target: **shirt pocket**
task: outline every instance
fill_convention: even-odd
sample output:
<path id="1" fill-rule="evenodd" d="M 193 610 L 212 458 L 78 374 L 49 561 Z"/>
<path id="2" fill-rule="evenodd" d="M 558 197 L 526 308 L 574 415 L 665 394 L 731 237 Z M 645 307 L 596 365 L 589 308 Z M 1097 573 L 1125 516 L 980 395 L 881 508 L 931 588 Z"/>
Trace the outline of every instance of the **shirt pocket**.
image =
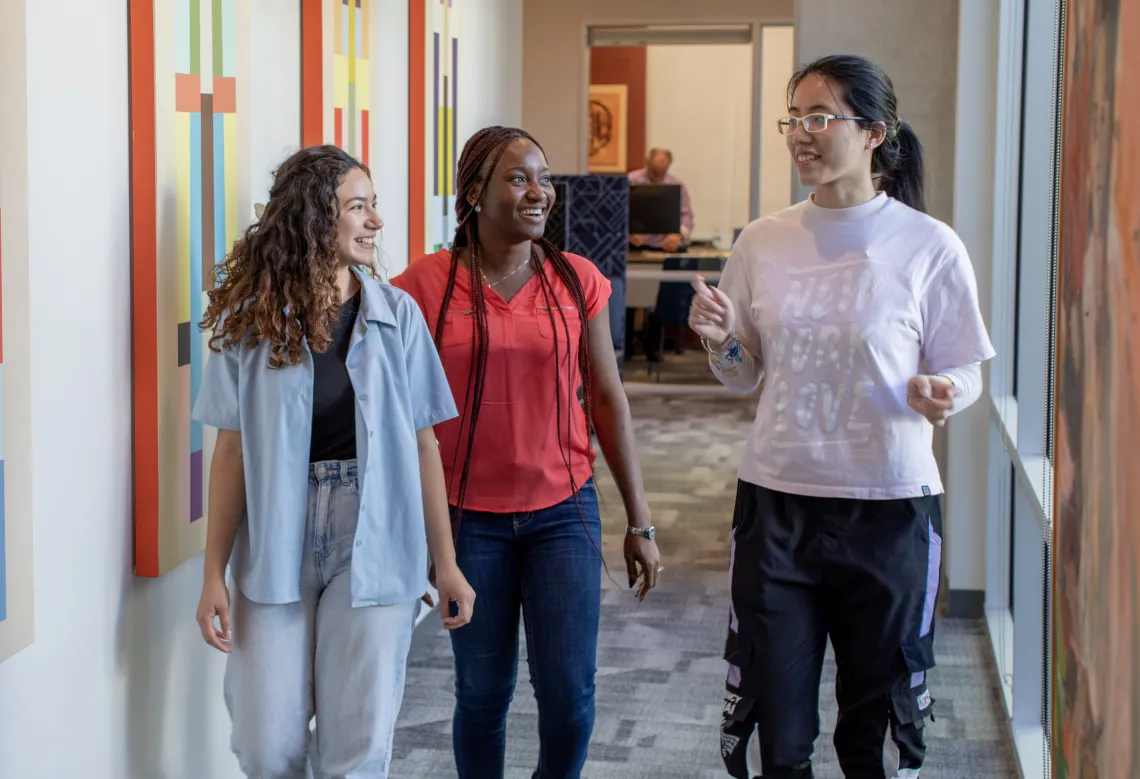
<path id="1" fill-rule="evenodd" d="M 555 307 L 548 306 L 543 301 L 535 304 L 536 329 L 542 337 L 552 341 L 557 337 L 558 342 L 566 342 L 566 332 L 568 327 L 571 341 L 576 344 L 581 334 L 581 320 L 577 306 L 563 304 Z M 565 325 L 562 323 L 565 316 Z"/>
<path id="2" fill-rule="evenodd" d="M 444 326 L 440 345 L 441 349 L 455 346 L 470 345 L 472 341 L 472 325 L 474 314 L 474 310 L 449 310 L 445 316 Z M 435 332 L 433 328 L 432 335 L 434 340 Z"/>

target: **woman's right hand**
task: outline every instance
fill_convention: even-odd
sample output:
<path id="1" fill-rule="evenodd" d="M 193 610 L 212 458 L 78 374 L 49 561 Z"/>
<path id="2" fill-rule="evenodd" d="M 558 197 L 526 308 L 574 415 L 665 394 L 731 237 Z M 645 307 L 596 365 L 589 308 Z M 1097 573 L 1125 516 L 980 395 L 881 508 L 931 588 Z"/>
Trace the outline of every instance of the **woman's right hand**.
<path id="1" fill-rule="evenodd" d="M 230 637 L 230 606 L 229 593 L 223 577 L 212 577 L 205 579 L 196 617 L 202 636 L 206 643 L 224 653 L 230 653 L 232 649 Z M 220 631 L 215 623 L 215 617 L 220 623 Z"/>
<path id="2" fill-rule="evenodd" d="M 713 347 L 719 347 L 726 343 L 735 330 L 736 316 L 732 301 L 717 288 L 710 288 L 701 274 L 696 274 L 693 278 L 691 284 L 695 292 L 691 303 L 688 321 L 689 326 Z"/>

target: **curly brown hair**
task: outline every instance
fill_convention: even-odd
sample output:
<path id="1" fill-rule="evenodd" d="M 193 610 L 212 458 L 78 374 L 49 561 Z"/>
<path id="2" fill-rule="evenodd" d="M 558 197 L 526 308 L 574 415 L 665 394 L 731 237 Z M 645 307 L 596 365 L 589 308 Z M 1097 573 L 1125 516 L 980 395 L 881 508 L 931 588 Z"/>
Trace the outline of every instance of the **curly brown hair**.
<path id="1" fill-rule="evenodd" d="M 368 168 L 336 146 L 326 145 L 301 149 L 279 165 L 261 219 L 248 227 L 224 261 L 215 267 L 215 287 L 208 291 L 209 303 L 199 327 L 213 332 L 208 347 L 216 353 L 240 344 L 244 339 L 250 347 L 267 340 L 270 345 L 270 368 L 301 364 L 302 342 L 307 340 L 312 351 L 324 352 L 330 344 L 332 328 L 340 309 L 336 256 L 337 222 L 341 212 L 336 192 L 347 174 L 357 168 L 370 175 Z"/>

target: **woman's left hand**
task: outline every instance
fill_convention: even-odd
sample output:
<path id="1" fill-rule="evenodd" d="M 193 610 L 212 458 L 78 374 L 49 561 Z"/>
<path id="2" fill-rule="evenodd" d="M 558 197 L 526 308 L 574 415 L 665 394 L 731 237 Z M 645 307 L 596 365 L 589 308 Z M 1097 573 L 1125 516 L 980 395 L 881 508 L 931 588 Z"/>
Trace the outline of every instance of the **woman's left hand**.
<path id="1" fill-rule="evenodd" d="M 954 407 L 954 398 L 960 394 L 960 390 L 942 376 L 918 375 L 908 381 L 906 394 L 908 406 L 917 413 L 923 416 L 934 426 L 944 426 Z"/>
<path id="2" fill-rule="evenodd" d="M 640 579 L 641 583 L 637 593 L 638 600 L 644 599 L 648 592 L 657 585 L 658 575 L 662 568 L 660 564 L 660 555 L 655 542 L 647 538 L 626 533 L 624 545 L 624 555 L 627 566 L 630 588 Z"/>
<path id="3" fill-rule="evenodd" d="M 469 623 L 472 617 L 476 594 L 458 567 L 453 565 L 436 571 L 435 583 L 439 596 L 439 606 L 444 628 L 448 630 L 455 630 Z M 450 616 L 450 603 L 457 604 L 457 616 Z"/>

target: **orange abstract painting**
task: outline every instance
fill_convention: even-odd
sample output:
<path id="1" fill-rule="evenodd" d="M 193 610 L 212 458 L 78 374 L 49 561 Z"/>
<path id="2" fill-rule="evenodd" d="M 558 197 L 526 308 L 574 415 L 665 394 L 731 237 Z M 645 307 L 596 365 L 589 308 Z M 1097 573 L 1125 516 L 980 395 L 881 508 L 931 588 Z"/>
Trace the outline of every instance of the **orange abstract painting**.
<path id="1" fill-rule="evenodd" d="M 1052 774 L 1059 779 L 1113 779 L 1140 776 L 1140 459 L 1140 318 L 1140 85 L 1140 47 L 1140 4 L 1118 0 L 1068 0 L 1065 20 L 1060 219 L 1057 313 L 1052 708 Z"/>

